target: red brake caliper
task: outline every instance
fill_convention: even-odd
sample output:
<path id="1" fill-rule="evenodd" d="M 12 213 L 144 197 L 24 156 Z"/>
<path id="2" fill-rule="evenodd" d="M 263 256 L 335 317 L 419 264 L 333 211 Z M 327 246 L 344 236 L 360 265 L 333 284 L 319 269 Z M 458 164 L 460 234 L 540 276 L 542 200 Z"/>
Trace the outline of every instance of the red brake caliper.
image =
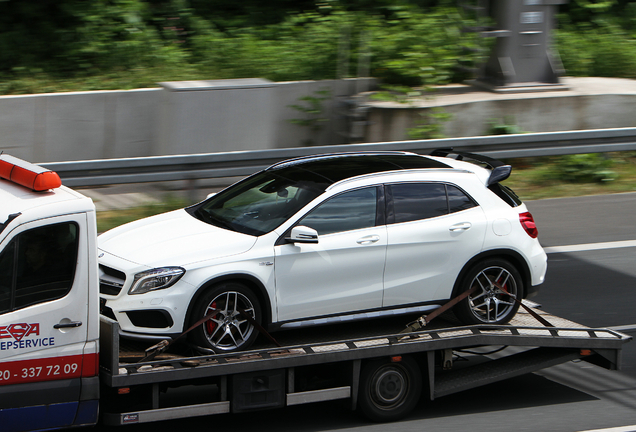
<path id="1" fill-rule="evenodd" d="M 215 322 L 211 319 L 210 319 L 204 324 L 206 325 L 206 329 L 209 334 L 212 334 L 214 330 L 216 327 L 216 322 Z M 213 302 L 211 306 L 211 308 L 216 309 L 217 305 L 216 306 L 216 302 Z"/>

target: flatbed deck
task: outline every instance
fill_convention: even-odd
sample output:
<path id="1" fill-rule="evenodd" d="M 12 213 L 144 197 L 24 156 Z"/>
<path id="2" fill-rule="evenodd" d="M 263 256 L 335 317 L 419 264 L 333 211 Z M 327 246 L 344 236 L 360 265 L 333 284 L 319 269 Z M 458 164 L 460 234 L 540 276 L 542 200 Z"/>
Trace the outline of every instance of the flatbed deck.
<path id="1" fill-rule="evenodd" d="M 120 361 L 119 356 L 126 358 L 143 357 L 143 352 L 123 352 L 102 350 L 101 364 L 111 386 L 131 385 L 155 381 L 157 374 L 171 380 L 289 367 L 326 362 L 369 358 L 381 355 L 392 355 L 490 345 L 563 348 L 595 350 L 619 350 L 631 337 L 609 329 L 593 329 L 540 310 L 535 311 L 555 327 L 545 327 L 527 312 L 520 310 L 508 325 L 488 325 L 462 326 L 453 321 L 452 315 L 442 317 L 421 331 L 409 333 L 399 333 L 410 320 L 404 317 L 352 323 L 281 332 L 274 334 L 283 348 L 273 347 L 271 343 L 262 343 L 253 350 L 236 353 L 187 357 L 175 354 L 169 354 L 158 359 L 143 363 Z M 104 319 L 102 323 L 102 330 L 113 332 L 117 324 Z M 615 368 L 620 368 L 620 356 L 610 356 Z"/>
<path id="2" fill-rule="evenodd" d="M 281 332 L 274 334 L 282 347 L 274 347 L 264 338 L 250 351 L 215 355 L 185 356 L 174 353 L 165 353 L 151 361 L 138 362 L 144 355 L 143 350 L 133 348 L 120 351 L 117 323 L 107 318 L 101 319 L 101 342 L 100 373 L 103 385 L 115 391 L 120 388 L 145 388 L 148 401 L 135 412 L 128 404 L 104 410 L 104 421 L 111 425 L 157 421 L 163 419 L 246 411 L 338 399 L 349 399 L 353 410 L 368 390 L 369 372 L 364 370 L 396 362 L 414 363 L 417 370 L 398 379 L 416 379 L 431 400 L 440 397 L 577 359 L 582 359 L 609 369 L 620 369 L 621 347 L 632 337 L 609 329 L 593 329 L 540 310 L 533 310 L 554 327 L 547 327 L 522 308 L 508 325 L 460 326 L 452 314 L 443 315 L 421 331 L 402 332 L 415 317 L 399 317 Z M 206 392 L 208 403 L 175 406 L 162 403 L 162 392 L 185 385 L 210 385 L 215 388 Z M 459 357 L 465 361 L 453 363 Z"/>

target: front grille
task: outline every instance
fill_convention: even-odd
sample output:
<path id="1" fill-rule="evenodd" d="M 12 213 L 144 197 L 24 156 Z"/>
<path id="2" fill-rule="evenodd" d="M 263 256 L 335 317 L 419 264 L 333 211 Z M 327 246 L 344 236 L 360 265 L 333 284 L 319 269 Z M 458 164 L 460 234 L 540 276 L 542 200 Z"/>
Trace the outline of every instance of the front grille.
<path id="1" fill-rule="evenodd" d="M 103 265 L 99 265 L 100 293 L 102 294 L 115 296 L 119 294 L 121 290 L 124 285 L 126 278 L 126 274 L 120 271 Z"/>

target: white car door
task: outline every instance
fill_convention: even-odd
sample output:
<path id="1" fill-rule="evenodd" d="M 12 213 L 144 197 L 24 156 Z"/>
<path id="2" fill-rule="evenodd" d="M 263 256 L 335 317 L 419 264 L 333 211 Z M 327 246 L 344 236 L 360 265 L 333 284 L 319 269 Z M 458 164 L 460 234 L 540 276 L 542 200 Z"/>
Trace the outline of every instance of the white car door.
<path id="1" fill-rule="evenodd" d="M 315 229 L 319 235 L 317 244 L 287 243 L 275 247 L 275 266 L 278 321 L 285 321 L 379 308 L 382 304 L 383 276 L 387 239 L 386 226 L 377 224 L 377 187 L 369 187 L 336 195 L 323 203 L 300 220 L 297 224 Z"/>
<path id="2" fill-rule="evenodd" d="M 384 307 L 433 301 L 449 298 L 458 273 L 469 259 L 480 252 L 483 246 L 487 223 L 483 210 L 461 190 L 455 186 L 438 183 L 404 183 L 387 186 L 389 200 L 392 204 L 393 214 L 389 214 L 387 259 L 384 283 Z"/>
<path id="3" fill-rule="evenodd" d="M 80 236 L 80 231 L 87 228 L 86 214 L 77 214 L 26 223 L 11 231 L 0 244 L 0 404 L 10 416 L 12 411 L 20 418 L 18 411 L 26 405 L 50 406 L 39 415 L 30 419 L 33 429 L 68 426 L 73 424 L 80 397 L 81 377 L 89 370 L 96 371 L 97 353 L 84 357 L 88 325 L 88 265 L 78 266 L 78 257 L 88 257 L 86 234 Z M 29 394 L 28 402 L 10 397 L 20 391 Z M 12 390 L 5 394 L 4 388 Z"/>

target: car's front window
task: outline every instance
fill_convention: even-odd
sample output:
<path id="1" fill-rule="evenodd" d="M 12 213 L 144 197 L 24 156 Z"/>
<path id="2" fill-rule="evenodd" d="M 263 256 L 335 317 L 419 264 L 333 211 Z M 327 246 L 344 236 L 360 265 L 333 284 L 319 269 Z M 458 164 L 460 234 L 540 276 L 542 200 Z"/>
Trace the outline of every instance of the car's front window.
<path id="1" fill-rule="evenodd" d="M 251 235 L 261 235 L 271 231 L 280 225 L 324 191 L 313 181 L 294 180 L 271 172 L 261 172 L 225 190 L 199 205 L 190 208 L 190 212 L 196 217 L 208 223 L 224 228 Z"/>
<path id="2" fill-rule="evenodd" d="M 372 187 L 355 190 L 343 193 L 328 200 L 312 211 L 299 222 L 299 225 L 307 226 L 316 230 L 321 235 L 354 230 L 372 227 L 376 225 L 377 198 L 377 187 Z"/>

